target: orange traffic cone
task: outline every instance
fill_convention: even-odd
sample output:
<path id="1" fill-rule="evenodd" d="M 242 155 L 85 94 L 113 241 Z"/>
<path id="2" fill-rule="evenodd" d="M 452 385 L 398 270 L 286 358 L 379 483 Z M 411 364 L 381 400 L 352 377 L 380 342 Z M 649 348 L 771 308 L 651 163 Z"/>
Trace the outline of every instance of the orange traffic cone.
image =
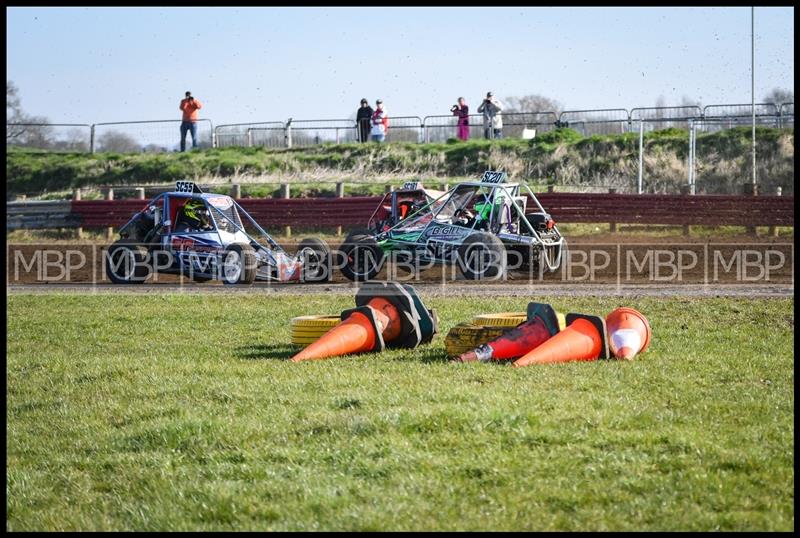
<path id="1" fill-rule="evenodd" d="M 640 352 L 645 352 L 649 345 L 652 332 L 648 320 L 641 313 L 634 309 L 626 307 L 620 307 L 611 312 L 605 319 L 609 335 L 608 343 L 612 354 L 616 357 L 627 360 L 631 360 Z"/>
<path id="2" fill-rule="evenodd" d="M 390 282 L 369 282 L 362 285 L 356 296 L 356 308 L 341 312 L 342 322 L 335 326 L 313 343 L 291 358 L 292 362 L 324 359 L 337 356 L 372 351 L 381 351 L 387 347 L 401 347 L 412 348 L 422 343 L 429 343 L 438 329 L 438 321 L 434 311 L 426 309 L 411 285 Z"/>
<path id="3" fill-rule="evenodd" d="M 557 314 L 549 304 L 531 302 L 528 307 L 527 321 L 522 323 L 493 341 L 484 344 L 459 356 L 454 362 L 470 362 L 475 361 L 488 362 L 494 360 L 506 360 L 520 357 L 555 335 L 559 330 L 559 325 Z"/>
<path id="4" fill-rule="evenodd" d="M 570 313 L 566 317 L 567 327 L 513 363 L 514 368 L 534 364 L 555 363 L 603 359 L 608 358 L 608 352 L 606 344 L 606 329 L 604 320 L 597 316 Z"/>

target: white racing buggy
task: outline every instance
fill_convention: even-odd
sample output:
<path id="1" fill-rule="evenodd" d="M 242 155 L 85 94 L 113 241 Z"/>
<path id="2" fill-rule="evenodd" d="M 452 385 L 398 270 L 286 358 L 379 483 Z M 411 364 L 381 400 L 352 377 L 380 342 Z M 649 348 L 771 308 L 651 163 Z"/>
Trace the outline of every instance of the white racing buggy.
<path id="1" fill-rule="evenodd" d="M 120 238 L 107 249 L 105 259 L 106 273 L 111 282 L 120 284 L 141 283 L 154 273 L 183 274 L 198 282 L 217 279 L 226 284 L 251 284 L 255 281 L 288 281 L 325 282 L 331 279 L 331 254 L 328 245 L 320 239 L 312 238 L 301 240 L 296 255 L 290 256 L 231 196 L 203 193 L 198 186 L 190 182 L 178 181 L 174 191 L 158 195 L 119 230 Z"/>
<path id="2" fill-rule="evenodd" d="M 341 247 L 341 271 L 350 281 L 372 280 L 380 271 L 388 257 L 415 273 L 438 262 L 457 265 L 466 279 L 495 278 L 504 274 L 511 260 L 515 268 L 526 268 L 549 273 L 559 269 L 566 244 L 554 221 L 541 205 L 532 190 L 524 183 L 508 183 L 505 172 L 486 171 L 479 181 L 461 183 L 384 229 L 350 233 Z"/>

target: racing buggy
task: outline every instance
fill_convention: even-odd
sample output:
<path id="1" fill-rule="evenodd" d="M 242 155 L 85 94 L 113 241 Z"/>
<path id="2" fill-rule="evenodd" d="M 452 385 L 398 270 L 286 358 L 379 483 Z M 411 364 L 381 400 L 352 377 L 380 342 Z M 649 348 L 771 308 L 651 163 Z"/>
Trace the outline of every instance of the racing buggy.
<path id="1" fill-rule="evenodd" d="M 378 274 L 389 257 L 415 272 L 438 263 L 456 264 L 465 278 L 472 280 L 496 277 L 505 273 L 510 258 L 519 263 L 514 266 L 550 273 L 559 269 L 566 244 L 551 216 L 544 209 L 531 189 L 524 183 L 509 183 L 505 172 L 486 171 L 480 180 L 461 183 L 403 216 L 393 205 L 388 219 L 376 219 L 377 211 L 368 225 L 369 230 L 350 233 L 340 248 L 342 274 L 352 281 L 369 281 Z"/>
<path id="2" fill-rule="evenodd" d="M 407 217 L 427 206 L 429 207 L 431 202 L 443 195 L 443 191 L 428 189 L 423 186 L 421 182 L 407 182 L 399 189 L 385 194 L 370 218 L 367 230 L 352 233 L 367 234 L 371 233 L 378 234 L 388 230 Z"/>
<path id="3" fill-rule="evenodd" d="M 320 239 L 312 238 L 301 240 L 297 253 L 292 257 L 230 196 L 203 192 L 192 182 L 178 181 L 173 192 L 162 193 L 154 198 L 119 230 L 120 238 L 107 249 L 105 259 L 106 273 L 111 282 L 121 284 L 140 283 L 156 272 L 187 275 L 194 281 L 203 282 L 215 279 L 227 284 L 251 284 L 255 281 L 290 281 L 323 282 L 331 278 L 331 254 L 328 245 Z"/>

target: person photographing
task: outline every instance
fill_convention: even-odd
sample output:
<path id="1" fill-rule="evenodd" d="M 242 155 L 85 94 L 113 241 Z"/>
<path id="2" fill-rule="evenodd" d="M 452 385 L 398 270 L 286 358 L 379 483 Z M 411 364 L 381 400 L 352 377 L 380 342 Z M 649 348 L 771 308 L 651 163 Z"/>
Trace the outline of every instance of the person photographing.
<path id="1" fill-rule="evenodd" d="M 197 111 L 202 108 L 201 102 L 193 97 L 190 91 L 186 91 L 184 99 L 180 103 L 179 108 L 182 112 L 182 120 L 180 128 L 181 137 L 180 144 L 180 151 L 184 153 L 186 142 L 185 140 L 187 132 L 191 133 L 193 149 L 197 147 L 197 127 L 198 115 Z"/>
<path id="2" fill-rule="evenodd" d="M 452 114 L 457 117 L 457 136 L 460 140 L 465 141 L 469 139 L 469 109 L 463 97 L 459 97 L 457 103 L 450 109 Z"/>
<path id="3" fill-rule="evenodd" d="M 497 139 L 502 138 L 502 119 L 501 112 L 503 108 L 501 102 L 494 97 L 492 92 L 488 92 L 486 97 L 476 111 L 483 114 L 484 134 L 486 139 Z"/>

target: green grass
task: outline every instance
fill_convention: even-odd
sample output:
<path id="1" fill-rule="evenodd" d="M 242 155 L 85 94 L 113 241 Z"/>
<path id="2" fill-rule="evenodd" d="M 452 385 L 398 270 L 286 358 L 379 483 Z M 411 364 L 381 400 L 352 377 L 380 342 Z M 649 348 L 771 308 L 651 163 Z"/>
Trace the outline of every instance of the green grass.
<path id="1" fill-rule="evenodd" d="M 517 369 L 496 365 L 445 363 L 442 340 L 449 327 L 478 313 L 525 309 L 525 298 L 444 298 L 426 301 L 440 313 L 442 333 L 428 347 L 297 364 L 289 363 L 289 318 L 302 314 L 335 313 L 352 306 L 352 297 L 315 295 L 292 301 L 268 296 L 126 295 L 10 295 L 7 308 L 7 530 L 318 530 L 450 529 L 568 530 L 794 530 L 793 300 L 642 298 L 623 302 L 646 313 L 654 330 L 651 350 L 629 363 L 610 361 Z M 603 314 L 623 303 L 619 298 L 535 298 L 551 301 L 558 310 Z"/>

